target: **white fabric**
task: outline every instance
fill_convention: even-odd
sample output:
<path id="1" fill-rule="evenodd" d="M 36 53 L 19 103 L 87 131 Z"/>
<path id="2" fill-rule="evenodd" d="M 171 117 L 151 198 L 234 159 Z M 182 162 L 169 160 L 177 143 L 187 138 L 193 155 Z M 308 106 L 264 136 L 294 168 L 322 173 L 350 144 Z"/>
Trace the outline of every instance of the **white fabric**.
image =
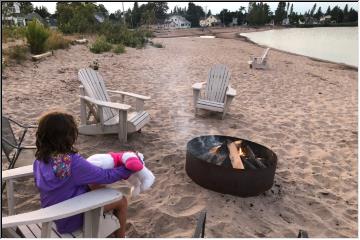
<path id="1" fill-rule="evenodd" d="M 110 169 L 114 168 L 114 161 L 111 155 L 109 154 L 95 154 L 86 159 L 86 160 L 94 165 L 99 167 L 103 169 Z"/>

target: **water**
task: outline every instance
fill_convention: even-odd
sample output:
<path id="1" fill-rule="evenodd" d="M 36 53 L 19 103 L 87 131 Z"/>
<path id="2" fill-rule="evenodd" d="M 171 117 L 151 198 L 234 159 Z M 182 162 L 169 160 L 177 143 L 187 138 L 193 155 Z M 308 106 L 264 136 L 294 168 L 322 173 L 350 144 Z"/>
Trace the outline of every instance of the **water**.
<path id="1" fill-rule="evenodd" d="M 240 35 L 248 37 L 250 40 L 262 45 L 302 55 L 334 62 L 347 64 L 353 66 L 358 66 L 358 27 L 320 27 L 316 28 L 296 28 L 247 33 L 241 33 Z"/>

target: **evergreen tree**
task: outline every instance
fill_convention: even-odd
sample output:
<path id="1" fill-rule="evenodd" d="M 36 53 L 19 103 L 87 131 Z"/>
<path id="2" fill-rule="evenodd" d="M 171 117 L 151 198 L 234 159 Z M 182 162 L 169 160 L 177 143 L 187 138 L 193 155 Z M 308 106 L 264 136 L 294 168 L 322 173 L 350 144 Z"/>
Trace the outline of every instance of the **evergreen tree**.
<path id="1" fill-rule="evenodd" d="M 329 5 L 325 14 L 326 15 L 330 15 L 331 14 L 331 10 Z"/>
<path id="2" fill-rule="evenodd" d="M 318 9 L 318 10 L 314 16 L 315 18 L 319 20 L 323 15 L 321 8 L 320 6 Z"/>
<path id="3" fill-rule="evenodd" d="M 132 19 L 134 27 L 139 27 L 141 19 L 141 14 L 139 10 L 138 2 L 134 2 L 132 13 Z"/>
<path id="4" fill-rule="evenodd" d="M 285 11 L 286 6 L 286 2 L 279 2 L 277 9 L 276 9 L 274 18 L 275 24 L 282 24 L 283 19 L 287 18 L 286 17 L 286 9 Z"/>
<path id="5" fill-rule="evenodd" d="M 312 8 L 310 14 L 311 17 L 313 17 L 317 6 L 316 7 L 316 3 L 315 3 Z"/>
<path id="6" fill-rule="evenodd" d="M 211 10 L 209 9 L 207 14 L 206 17 L 208 17 L 212 15 Z"/>
<path id="7" fill-rule="evenodd" d="M 46 18 L 51 16 L 51 15 L 48 11 L 46 7 L 42 6 L 38 7 L 35 7 L 34 12 L 38 13 L 41 17 L 45 19 Z"/>
<path id="8" fill-rule="evenodd" d="M 201 6 L 198 6 L 191 2 L 189 2 L 186 14 L 186 19 L 191 22 L 191 26 L 194 27 L 199 27 L 199 22 L 200 20 L 205 14 Z"/>
<path id="9" fill-rule="evenodd" d="M 349 22 L 357 22 L 358 20 L 358 12 L 352 8 L 351 8 L 348 15 Z"/>
<path id="10" fill-rule="evenodd" d="M 344 15 L 342 10 L 337 6 L 335 6 L 331 11 L 331 19 L 336 21 L 336 23 L 340 23 L 343 22 Z"/>
<path id="11" fill-rule="evenodd" d="M 33 6 L 34 5 L 30 2 L 19 2 L 20 4 L 20 11 L 22 15 L 25 15 L 29 13 L 32 13 L 34 9 Z"/>
<path id="12" fill-rule="evenodd" d="M 349 22 L 349 17 L 348 4 L 346 4 L 343 11 L 344 18 L 343 19 L 344 22 Z"/>

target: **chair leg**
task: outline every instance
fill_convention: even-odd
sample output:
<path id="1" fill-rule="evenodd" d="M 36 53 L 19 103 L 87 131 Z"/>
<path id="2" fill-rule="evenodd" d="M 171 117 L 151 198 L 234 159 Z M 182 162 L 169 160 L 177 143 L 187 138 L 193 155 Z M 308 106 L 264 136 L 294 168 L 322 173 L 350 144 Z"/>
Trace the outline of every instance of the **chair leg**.
<path id="1" fill-rule="evenodd" d="M 125 111 L 119 111 L 119 129 L 118 136 L 121 143 L 126 143 L 127 141 L 127 112 Z"/>

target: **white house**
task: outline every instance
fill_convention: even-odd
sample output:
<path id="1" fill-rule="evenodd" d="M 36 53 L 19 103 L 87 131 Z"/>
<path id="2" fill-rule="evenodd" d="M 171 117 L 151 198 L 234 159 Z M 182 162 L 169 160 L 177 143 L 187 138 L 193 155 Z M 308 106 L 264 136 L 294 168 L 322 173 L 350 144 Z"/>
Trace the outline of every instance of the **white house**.
<path id="1" fill-rule="evenodd" d="M 20 16 L 20 3 L 16 2 L 12 2 L 12 7 L 7 4 L 10 4 L 11 2 L 5 2 L 3 7 L 2 8 L 2 21 L 19 26 L 24 26 L 26 25 L 25 18 Z M 8 7 L 9 6 L 9 7 L 5 13 L 5 8 Z"/>
<path id="2" fill-rule="evenodd" d="M 320 18 L 320 23 L 332 22 L 331 21 L 331 15 L 327 15 Z"/>
<path id="3" fill-rule="evenodd" d="M 221 23 L 220 19 L 219 19 L 216 17 L 212 15 L 211 14 L 208 18 L 201 20 L 200 21 L 200 26 L 203 27 L 207 27 L 219 25 Z"/>
<path id="4" fill-rule="evenodd" d="M 189 28 L 191 27 L 191 23 L 183 17 L 179 15 L 173 15 L 165 20 L 164 24 L 164 28 L 177 29 L 185 28 Z"/>

